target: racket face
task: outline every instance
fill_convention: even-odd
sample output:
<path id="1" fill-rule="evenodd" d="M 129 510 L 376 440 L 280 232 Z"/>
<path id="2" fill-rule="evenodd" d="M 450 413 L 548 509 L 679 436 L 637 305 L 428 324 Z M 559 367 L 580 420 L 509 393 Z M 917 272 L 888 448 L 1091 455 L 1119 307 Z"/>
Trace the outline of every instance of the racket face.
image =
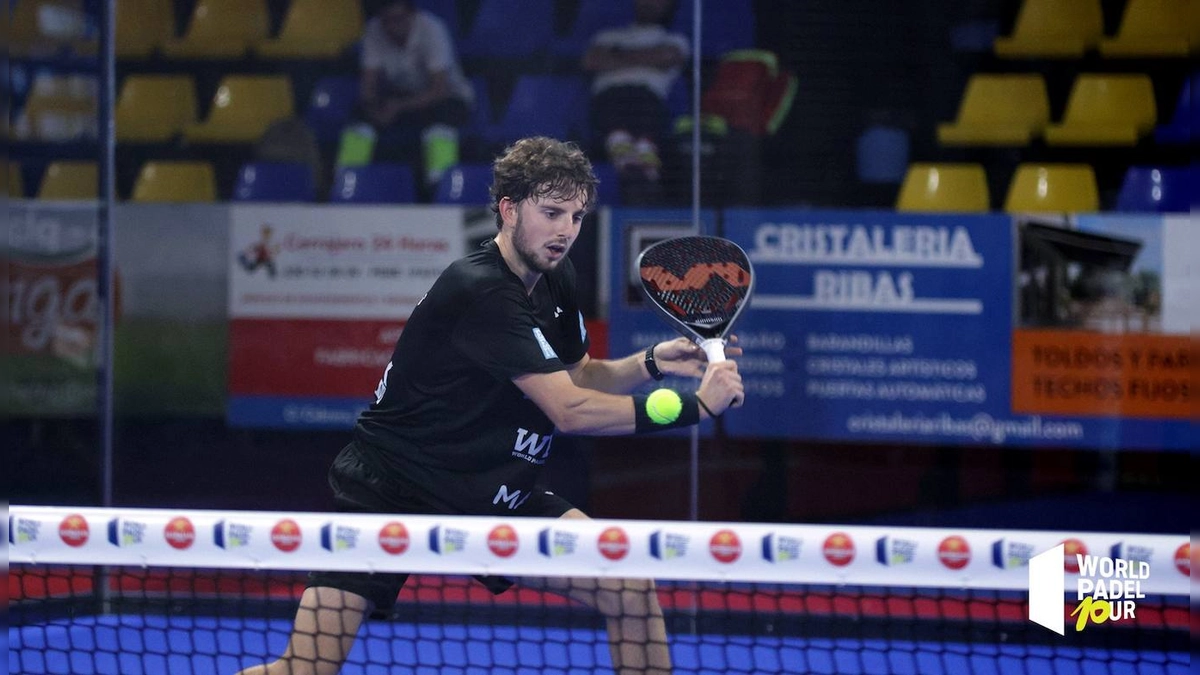
<path id="1" fill-rule="evenodd" d="M 748 303 L 753 284 L 753 268 L 745 252 L 736 244 L 723 238 L 702 236 L 688 236 L 666 240 L 650 246 L 639 256 L 638 265 L 643 290 L 654 306 L 686 333 L 698 339 L 722 338 Z"/>

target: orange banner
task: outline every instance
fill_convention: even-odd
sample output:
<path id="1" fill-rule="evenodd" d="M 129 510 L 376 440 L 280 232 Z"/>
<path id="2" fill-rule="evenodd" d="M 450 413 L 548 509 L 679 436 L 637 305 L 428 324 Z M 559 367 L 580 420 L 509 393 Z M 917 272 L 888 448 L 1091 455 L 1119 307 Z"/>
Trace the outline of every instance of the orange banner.
<path id="1" fill-rule="evenodd" d="M 1191 374 L 1192 353 L 1188 335 L 1110 334 L 1079 331 L 1040 330 L 1017 330 L 1013 332 L 1012 407 L 1016 413 L 1185 419 L 1191 416 L 1195 402 Z"/>

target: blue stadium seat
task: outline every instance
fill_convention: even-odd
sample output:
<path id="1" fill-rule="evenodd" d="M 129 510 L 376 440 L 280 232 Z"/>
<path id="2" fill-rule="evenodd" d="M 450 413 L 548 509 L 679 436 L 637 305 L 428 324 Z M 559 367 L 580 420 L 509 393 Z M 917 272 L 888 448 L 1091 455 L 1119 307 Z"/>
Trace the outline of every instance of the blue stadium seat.
<path id="1" fill-rule="evenodd" d="M 1195 167 L 1168 167 L 1132 166 L 1127 170 L 1113 210 L 1123 212 L 1188 212 L 1191 207 L 1191 202 L 1197 178 L 1200 174 Z"/>
<path id="2" fill-rule="evenodd" d="M 755 47 L 756 32 L 753 0 L 722 0 L 718 2 L 705 2 L 702 9 L 701 22 L 701 56 L 710 59 L 717 58 L 730 51 Z M 693 29 L 694 9 L 692 1 L 681 1 L 671 25 L 671 30 L 685 34 L 691 39 Z"/>
<path id="3" fill-rule="evenodd" d="M 415 176 L 411 167 L 407 164 L 395 163 L 377 163 L 356 167 L 343 167 L 338 169 L 335 175 L 329 201 L 336 203 L 383 204 L 413 203 L 417 201 Z"/>
<path id="4" fill-rule="evenodd" d="M 485 206 L 490 204 L 489 188 L 492 181 L 492 168 L 490 164 L 478 163 L 466 163 L 455 166 L 444 173 L 437 186 L 434 202 L 440 204 L 456 204 L 470 206 Z"/>
<path id="5" fill-rule="evenodd" d="M 553 0 L 522 0 L 517 12 L 511 0 L 481 0 L 470 27 L 460 44 L 462 56 L 468 58 L 527 58 L 544 51 L 549 45 L 554 35 L 555 6 Z"/>
<path id="6" fill-rule="evenodd" d="M 490 86 L 487 77 L 483 75 L 475 75 L 468 78 L 474 90 L 475 98 L 474 107 L 467 125 L 463 130 L 463 135 L 468 138 L 486 140 L 487 136 L 492 125 L 492 107 L 490 95 Z"/>
<path id="7" fill-rule="evenodd" d="M 510 97 L 499 120 L 491 126 L 486 136 L 489 142 L 503 144 L 531 135 L 545 135 L 560 139 L 583 140 L 587 134 L 589 96 L 585 80 L 579 76 L 524 75 L 517 78 Z"/>
<path id="8" fill-rule="evenodd" d="M 462 40 L 462 31 L 459 11 L 456 0 L 416 0 L 416 7 L 425 10 L 442 19 L 456 45 L 461 44 Z"/>
<path id="9" fill-rule="evenodd" d="M 239 171 L 233 195 L 233 201 L 252 202 L 310 202 L 314 200 L 315 194 L 312 171 L 307 165 L 296 163 L 270 162 L 253 162 L 243 165 Z"/>
<path id="10" fill-rule="evenodd" d="M 555 39 L 551 47 L 551 52 L 556 56 L 567 58 L 581 58 L 593 37 L 601 31 L 630 24 L 634 19 L 633 1 L 628 0 L 580 0 L 577 15 L 568 33 Z"/>
<path id="11" fill-rule="evenodd" d="M 358 97 L 358 79 L 354 76 L 326 76 L 318 80 L 312 90 L 308 107 L 304 118 L 321 142 L 333 142 L 337 140 L 343 127 L 348 123 L 354 112 Z"/>
<path id="12" fill-rule="evenodd" d="M 1192 104 L 1192 94 L 1200 89 L 1200 70 L 1185 81 L 1181 88 L 1180 94 L 1170 122 L 1156 127 L 1154 134 L 1157 142 L 1166 145 L 1185 145 L 1191 142 L 1194 135 L 1193 130 L 1200 126 L 1200 108 Z"/>

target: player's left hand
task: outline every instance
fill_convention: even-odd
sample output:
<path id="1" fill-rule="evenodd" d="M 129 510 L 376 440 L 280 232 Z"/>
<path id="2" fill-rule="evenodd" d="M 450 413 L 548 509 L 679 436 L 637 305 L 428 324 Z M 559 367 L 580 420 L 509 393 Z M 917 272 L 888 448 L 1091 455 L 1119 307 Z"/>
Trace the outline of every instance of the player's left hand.
<path id="1" fill-rule="evenodd" d="M 670 375 L 685 376 L 698 378 L 702 377 L 707 363 L 707 358 L 704 352 L 697 344 L 686 338 L 680 337 L 672 340 L 658 343 L 654 350 L 655 361 L 661 371 Z M 736 346 L 737 336 L 731 335 L 725 348 L 726 357 L 731 359 L 742 354 L 743 350 Z"/>

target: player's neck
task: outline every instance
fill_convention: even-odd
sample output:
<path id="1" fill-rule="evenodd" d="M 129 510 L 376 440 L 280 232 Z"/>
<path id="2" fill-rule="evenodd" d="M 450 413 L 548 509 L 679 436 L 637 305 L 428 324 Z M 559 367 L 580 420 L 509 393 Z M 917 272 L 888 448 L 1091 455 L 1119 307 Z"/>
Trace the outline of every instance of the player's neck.
<path id="1" fill-rule="evenodd" d="M 510 237 L 503 232 L 499 232 L 495 237 L 495 241 L 503 259 L 510 270 L 522 281 L 527 295 L 532 293 L 534 288 L 542 276 L 542 273 L 531 269 L 522 259 Z"/>

